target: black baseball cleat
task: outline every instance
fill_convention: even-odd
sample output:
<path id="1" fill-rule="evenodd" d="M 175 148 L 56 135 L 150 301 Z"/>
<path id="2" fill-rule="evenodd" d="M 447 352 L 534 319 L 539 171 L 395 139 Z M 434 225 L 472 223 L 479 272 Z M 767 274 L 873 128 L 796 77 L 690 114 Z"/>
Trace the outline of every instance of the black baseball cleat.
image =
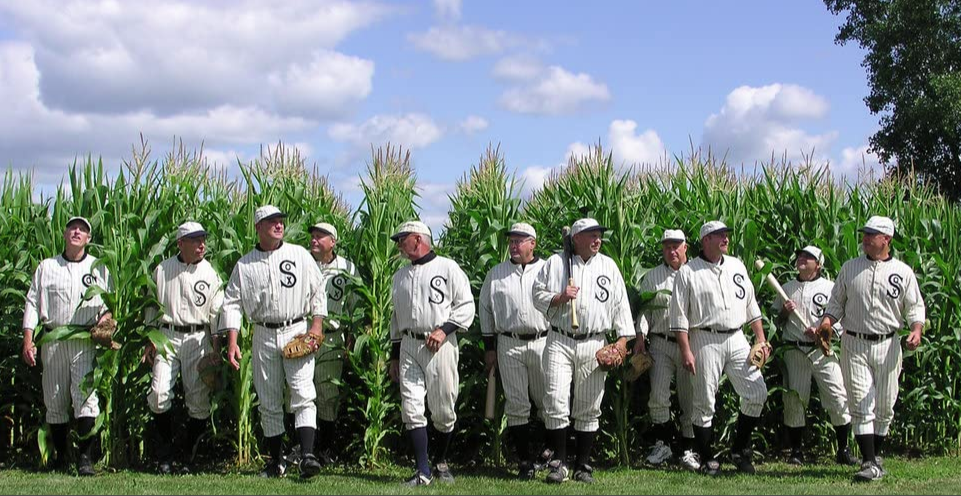
<path id="1" fill-rule="evenodd" d="M 733 462 L 738 472 L 750 475 L 757 473 L 753 461 L 753 450 L 748 448 L 743 450 L 739 453 L 734 453 L 732 457 L 733 458 Z"/>
<path id="2" fill-rule="evenodd" d="M 533 463 L 529 462 L 522 462 L 519 464 L 518 475 L 518 479 L 524 481 L 528 481 L 534 479 L 536 475 L 536 470 Z"/>
<path id="3" fill-rule="evenodd" d="M 590 484 L 594 484 L 593 472 L 593 468 L 589 465 L 583 464 L 576 469 L 574 473 L 573 480 L 584 483 Z"/>
<path id="4" fill-rule="evenodd" d="M 699 471 L 703 474 L 714 477 L 720 475 L 720 463 L 715 459 L 713 459 L 701 464 Z"/>
<path id="5" fill-rule="evenodd" d="M 870 461 L 866 461 L 861 464 L 861 469 L 855 474 L 854 479 L 857 481 L 866 482 L 870 482 L 879 480 L 883 477 L 884 473 L 883 469 L 875 462 Z"/>
<path id="6" fill-rule="evenodd" d="M 287 465 L 285 461 L 276 461 L 272 460 L 266 464 L 259 477 L 268 478 L 283 478 L 286 474 Z"/>
<path id="7" fill-rule="evenodd" d="M 553 457 L 553 451 L 547 447 L 538 457 L 538 458 L 534 463 L 534 467 L 535 471 L 540 471 L 549 469 L 549 465 Z"/>
<path id="8" fill-rule="evenodd" d="M 788 465 L 800 466 L 804 466 L 804 455 L 800 452 L 792 452 L 787 461 Z"/>
<path id="9" fill-rule="evenodd" d="M 545 480 L 545 482 L 553 484 L 559 484 L 569 480 L 569 470 L 567 466 L 559 460 L 552 460 L 549 465 L 549 469 L 550 471 Z"/>
<path id="10" fill-rule="evenodd" d="M 84 477 L 92 476 L 96 475 L 92 462 L 89 456 L 85 454 L 81 454 L 78 461 L 77 467 L 77 471 L 79 476 Z"/>
<path id="11" fill-rule="evenodd" d="M 836 463 L 840 465 L 853 466 L 858 466 L 860 462 L 851 452 L 849 448 L 845 448 L 837 453 L 836 458 Z"/>
<path id="12" fill-rule="evenodd" d="M 410 479 L 406 480 L 402 485 L 410 487 L 423 486 L 430 485 L 434 479 L 430 476 L 426 475 L 419 471 L 417 471 Z"/>
<path id="13" fill-rule="evenodd" d="M 302 457 L 299 464 L 301 478 L 308 479 L 318 474 L 321 469 L 321 465 L 316 456 L 312 453 L 308 453 Z"/>
<path id="14" fill-rule="evenodd" d="M 435 465 L 433 473 L 435 479 L 436 479 L 440 482 L 447 484 L 453 483 L 455 480 L 446 462 L 440 462 Z"/>
<path id="15" fill-rule="evenodd" d="M 170 475 L 173 473 L 173 469 L 172 464 L 168 461 L 164 460 L 159 462 L 157 468 L 158 474 L 163 475 Z"/>

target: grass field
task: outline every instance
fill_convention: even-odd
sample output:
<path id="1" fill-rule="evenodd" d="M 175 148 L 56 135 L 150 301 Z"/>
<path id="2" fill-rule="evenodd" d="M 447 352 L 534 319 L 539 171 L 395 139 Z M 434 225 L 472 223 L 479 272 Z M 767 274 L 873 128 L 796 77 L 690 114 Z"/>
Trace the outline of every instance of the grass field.
<path id="1" fill-rule="evenodd" d="M 902 494 L 961 494 L 961 472 L 958 458 L 928 458 L 924 459 L 885 459 L 888 474 L 882 481 L 869 484 L 852 482 L 852 469 L 826 464 L 797 468 L 781 463 L 769 463 L 758 466 L 759 474 L 753 477 L 726 472 L 718 478 L 709 478 L 678 470 L 630 469 L 597 470 L 596 483 L 592 485 L 570 482 L 557 486 L 548 485 L 541 481 L 521 482 L 512 480 L 512 474 L 500 469 L 452 469 L 458 478 L 453 485 L 437 484 L 413 490 L 399 486 L 400 481 L 410 474 L 407 469 L 397 467 L 379 470 L 343 469 L 327 469 L 313 479 L 303 482 L 295 474 L 281 480 L 260 479 L 252 468 L 249 472 L 163 477 L 147 473 L 127 471 L 101 474 L 94 478 L 82 479 L 73 476 L 12 470 L 0 470 L 0 494 L 422 494 Z"/>

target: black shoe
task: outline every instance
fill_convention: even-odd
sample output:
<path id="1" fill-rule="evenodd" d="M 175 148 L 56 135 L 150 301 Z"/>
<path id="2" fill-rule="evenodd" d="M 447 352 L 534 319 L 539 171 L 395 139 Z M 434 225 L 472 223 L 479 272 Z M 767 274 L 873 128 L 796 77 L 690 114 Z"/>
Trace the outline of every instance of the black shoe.
<path id="1" fill-rule="evenodd" d="M 548 483 L 552 483 L 559 484 L 568 480 L 569 478 L 569 470 L 567 466 L 559 460 L 552 460 L 549 465 L 550 472 L 547 476 L 545 480 Z"/>
<path id="2" fill-rule="evenodd" d="M 534 479 L 536 475 L 536 470 L 533 463 L 529 462 L 521 462 L 519 465 L 518 475 L 518 479 L 524 481 L 528 481 Z"/>
<path id="3" fill-rule="evenodd" d="M 550 449 L 545 449 L 538 457 L 538 458 L 533 464 L 535 471 L 540 471 L 549 469 L 549 465 L 553 457 L 553 451 Z"/>
<path id="4" fill-rule="evenodd" d="M 718 476 L 720 473 L 720 465 L 718 461 L 713 459 L 702 464 L 699 470 L 701 473 L 710 476 Z"/>
<path id="5" fill-rule="evenodd" d="M 172 464 L 168 461 L 165 460 L 158 463 L 157 470 L 158 474 L 163 475 L 170 475 L 173 473 L 173 469 Z"/>
<path id="6" fill-rule="evenodd" d="M 267 478 L 281 478 L 286 475 L 287 465 L 285 461 L 276 461 L 270 460 L 260 474 L 260 477 Z"/>
<path id="7" fill-rule="evenodd" d="M 756 470 L 753 463 L 753 450 L 749 449 L 745 449 L 739 453 L 733 453 L 733 462 L 739 472 L 750 475 L 756 474 Z"/>
<path id="8" fill-rule="evenodd" d="M 787 462 L 789 465 L 800 466 L 804 466 L 804 458 L 802 452 L 792 452 Z"/>
<path id="9" fill-rule="evenodd" d="M 301 448 L 299 443 L 291 448 L 290 452 L 283 456 L 288 466 L 297 466 L 301 461 L 302 457 Z"/>
<path id="10" fill-rule="evenodd" d="M 96 475 L 93 465 L 89 456 L 81 453 L 77 466 L 77 471 L 79 476 L 84 477 L 92 476 Z"/>
<path id="11" fill-rule="evenodd" d="M 301 478 L 308 479 L 318 474 L 321 469 L 321 465 L 316 456 L 312 453 L 308 453 L 302 457 L 299 464 Z"/>
<path id="12" fill-rule="evenodd" d="M 845 449 L 838 452 L 836 456 L 836 461 L 839 465 L 852 466 L 857 466 L 861 463 L 857 458 L 853 456 L 849 448 L 845 448 Z"/>
<path id="13" fill-rule="evenodd" d="M 589 465 L 585 464 L 579 467 L 575 472 L 573 478 L 576 481 L 589 484 L 594 484 L 593 472 L 593 468 Z"/>
<path id="14" fill-rule="evenodd" d="M 322 466 L 333 466 L 335 463 L 333 458 L 330 453 L 326 450 L 321 450 L 316 455 L 318 460 Z"/>
<path id="15" fill-rule="evenodd" d="M 425 475 L 419 471 L 416 471 L 412 477 L 403 483 L 404 486 L 413 487 L 430 485 L 433 480 L 431 476 Z"/>
<path id="16" fill-rule="evenodd" d="M 447 484 L 455 482 L 454 477 L 450 471 L 448 464 L 445 462 L 440 462 L 435 465 L 433 475 L 438 481 Z"/>

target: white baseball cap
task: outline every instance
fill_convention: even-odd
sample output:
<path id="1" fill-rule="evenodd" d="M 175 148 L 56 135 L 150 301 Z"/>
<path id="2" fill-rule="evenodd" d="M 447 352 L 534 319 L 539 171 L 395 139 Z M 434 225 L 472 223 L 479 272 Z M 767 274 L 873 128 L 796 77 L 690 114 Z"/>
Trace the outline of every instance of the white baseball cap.
<path id="1" fill-rule="evenodd" d="M 336 228 L 331 224 L 324 222 L 320 222 L 310 227 L 308 230 L 312 235 L 314 231 L 319 231 L 323 233 L 327 234 L 331 236 L 333 240 L 338 241 L 338 233 Z"/>
<path id="2" fill-rule="evenodd" d="M 507 236 L 514 235 L 518 235 L 525 236 L 536 239 L 536 232 L 534 228 L 530 224 L 519 222 L 512 225 L 511 227 L 506 233 Z"/>
<path id="3" fill-rule="evenodd" d="M 202 225 L 196 222 L 186 222 L 178 227 L 176 240 L 179 240 L 183 238 L 190 238 L 206 236 L 208 233 L 203 229 Z"/>
<path id="4" fill-rule="evenodd" d="M 680 230 L 676 230 L 668 229 L 665 230 L 661 239 L 661 243 L 668 241 L 677 241 L 686 242 L 685 234 Z"/>
<path id="5" fill-rule="evenodd" d="M 878 233 L 890 236 L 894 236 L 895 230 L 895 226 L 893 220 L 887 217 L 879 216 L 873 216 L 868 219 L 865 225 L 858 230 L 870 234 L 876 234 Z"/>
<path id="6" fill-rule="evenodd" d="M 408 221 L 401 224 L 397 229 L 394 234 L 390 236 L 390 239 L 396 242 L 400 238 L 409 234 L 419 234 L 431 236 L 431 233 L 429 227 L 421 221 Z"/>
<path id="7" fill-rule="evenodd" d="M 255 225 L 262 221 L 279 217 L 286 217 L 286 215 L 278 208 L 272 205 L 266 205 L 259 208 L 255 211 L 255 215 L 254 220 Z"/>
<path id="8" fill-rule="evenodd" d="M 69 219 L 65 225 L 65 227 L 69 226 L 76 221 L 83 223 L 86 227 L 88 232 L 92 232 L 92 227 L 90 223 L 86 218 L 79 216 L 74 216 Z"/>
<path id="9" fill-rule="evenodd" d="M 571 236 L 584 232 L 597 230 L 606 231 L 607 227 L 600 225 L 597 220 L 590 218 L 582 218 L 573 223 L 571 230 Z"/>
<path id="10" fill-rule="evenodd" d="M 723 223 L 724 222 L 718 221 L 709 221 L 702 226 L 699 234 L 699 238 L 702 239 L 711 234 L 719 232 L 727 232 L 732 230 Z"/>
<path id="11" fill-rule="evenodd" d="M 795 255 L 800 255 L 801 253 L 805 253 L 811 256 L 816 259 L 819 265 L 823 265 L 824 261 L 823 251 L 814 246 L 808 245 L 801 249 L 795 251 Z"/>

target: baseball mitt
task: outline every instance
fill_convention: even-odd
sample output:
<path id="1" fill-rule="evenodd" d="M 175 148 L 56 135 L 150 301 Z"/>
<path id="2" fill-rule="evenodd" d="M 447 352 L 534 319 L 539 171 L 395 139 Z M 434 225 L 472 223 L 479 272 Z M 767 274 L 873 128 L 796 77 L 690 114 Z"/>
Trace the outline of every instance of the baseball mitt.
<path id="1" fill-rule="evenodd" d="M 116 330 L 117 322 L 112 317 L 104 319 L 96 324 L 90 331 L 90 337 L 95 343 L 105 348 L 110 348 L 116 350 L 120 349 L 120 344 L 113 341 L 113 336 Z"/>
<path id="2" fill-rule="evenodd" d="M 613 369 L 622 365 L 627 355 L 626 347 L 613 343 L 605 346 L 598 350 L 595 355 L 599 365 L 603 370 L 608 371 Z"/>
<path id="3" fill-rule="evenodd" d="M 629 362 L 630 366 L 625 373 L 625 379 L 630 382 L 634 382 L 649 369 L 653 366 L 653 359 L 649 353 L 636 353 L 631 358 Z"/>
<path id="4" fill-rule="evenodd" d="M 304 333 L 296 336 L 287 343 L 283 349 L 283 353 L 284 357 L 290 359 L 303 357 L 316 352 L 322 346 L 322 338 L 313 335 L 309 333 Z"/>
<path id="5" fill-rule="evenodd" d="M 751 363 L 759 369 L 763 368 L 773 350 L 772 346 L 767 342 L 758 342 L 753 345 L 749 355 Z M 767 353 L 764 352 L 766 348 Z"/>
<path id="6" fill-rule="evenodd" d="M 834 353 L 831 344 L 834 331 L 833 327 L 824 322 L 817 330 L 815 340 L 819 349 L 820 349 L 825 356 L 830 356 Z"/>
<path id="7" fill-rule="evenodd" d="M 221 367 L 223 362 L 218 355 L 212 353 L 203 357 L 197 364 L 198 372 L 202 381 L 212 392 L 221 389 Z"/>

